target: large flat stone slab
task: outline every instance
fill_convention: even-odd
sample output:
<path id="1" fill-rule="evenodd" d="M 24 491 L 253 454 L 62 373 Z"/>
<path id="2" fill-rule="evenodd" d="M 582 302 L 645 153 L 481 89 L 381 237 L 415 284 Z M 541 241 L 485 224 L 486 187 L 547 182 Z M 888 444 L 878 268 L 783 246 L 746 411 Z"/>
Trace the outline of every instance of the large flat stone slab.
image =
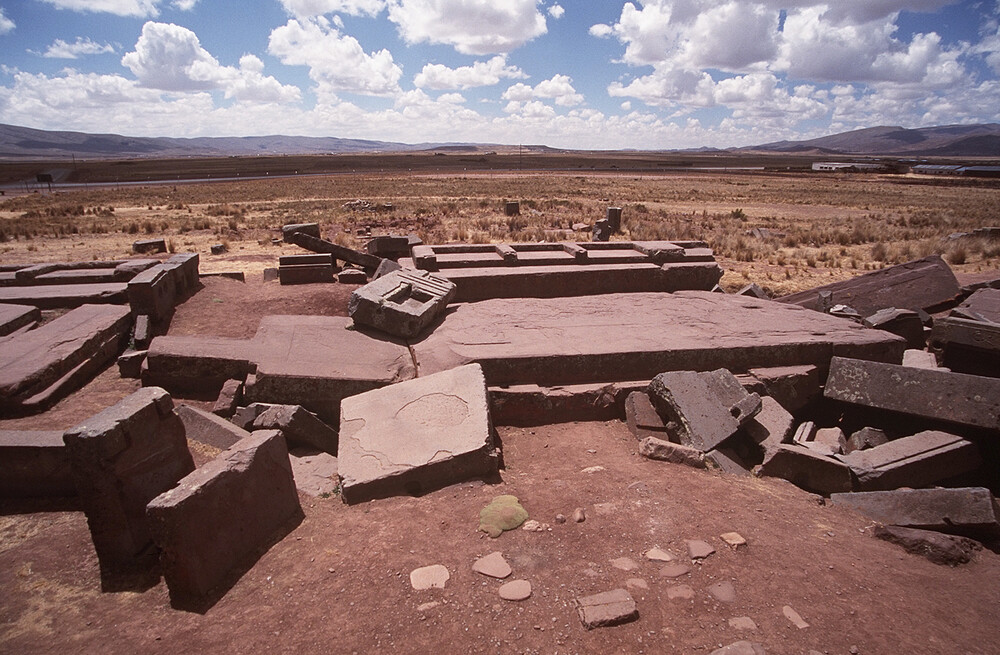
<path id="1" fill-rule="evenodd" d="M 863 316 L 868 316 L 882 309 L 894 307 L 904 309 L 932 311 L 955 300 L 961 291 L 952 271 L 938 254 L 925 258 L 890 267 L 859 276 L 852 279 L 781 297 L 778 302 L 794 304 L 819 311 L 818 299 L 821 292 L 831 292 L 831 303 L 849 305 Z"/>
<path id="2" fill-rule="evenodd" d="M 19 305 L 2 303 L 0 306 L 0 336 L 6 336 L 13 332 L 37 322 L 41 320 L 40 310 L 36 307 L 28 305 Z"/>
<path id="3" fill-rule="evenodd" d="M 1000 289 L 985 288 L 976 291 L 960 305 L 951 313 L 957 317 L 1000 324 Z"/>
<path id="4" fill-rule="evenodd" d="M 342 401 L 338 469 L 343 500 L 350 503 L 386 496 L 422 492 L 472 478 L 490 476 L 496 474 L 498 463 L 494 449 L 486 386 L 481 368 L 477 365 L 467 365 L 448 371 L 419 378 L 346 398 Z"/>
<path id="5" fill-rule="evenodd" d="M 850 467 L 857 479 L 859 488 L 863 491 L 893 490 L 902 487 L 922 487 L 974 470 L 980 466 L 981 462 L 977 447 L 971 442 L 954 435 L 938 431 L 925 431 L 918 434 L 894 440 L 876 447 L 852 452 L 838 458 Z"/>
<path id="6" fill-rule="evenodd" d="M 75 308 L 87 304 L 123 304 L 127 302 L 127 284 L 118 282 L 94 284 L 60 284 L 33 286 L 0 286 L 0 303 L 8 303 L 34 306 L 43 309 Z"/>
<path id="7" fill-rule="evenodd" d="M 826 397 L 848 403 L 892 411 L 964 425 L 1000 430 L 1000 379 L 854 359 L 835 357 L 832 361 L 824 393 Z"/>
<path id="8" fill-rule="evenodd" d="M 663 371 L 728 369 L 738 372 L 760 367 L 814 364 L 825 369 L 834 355 L 899 362 L 906 345 L 904 340 L 892 334 L 867 329 L 851 322 L 774 301 L 697 291 L 682 291 L 674 293 L 640 293 L 544 299 L 524 298 L 515 303 L 501 298 L 456 306 L 430 335 L 412 344 L 420 376 L 475 362 L 481 364 L 490 385 L 534 383 L 545 386 L 644 379 L 651 379 Z"/>
<path id="9" fill-rule="evenodd" d="M 869 517 L 884 524 L 962 534 L 996 534 L 1000 527 L 997 503 L 989 489 L 978 487 L 960 488 L 906 489 L 897 490 L 833 494 L 830 499 L 833 504 L 852 508 Z"/>
<path id="10" fill-rule="evenodd" d="M 142 373 L 143 383 L 181 391 L 218 391 L 230 379 L 244 380 L 253 369 L 252 363 L 257 352 L 250 340 L 208 336 L 165 336 L 155 338 L 151 341 Z"/>
<path id="11" fill-rule="evenodd" d="M 42 431 L 0 430 L 0 498 L 51 497 L 63 497 L 76 495 L 75 485 L 72 478 L 69 459 L 61 431 Z"/>
<path id="12" fill-rule="evenodd" d="M 5 341 L 0 351 L 0 408 L 12 411 L 35 411 L 43 409 L 54 402 L 62 395 L 85 381 L 94 373 L 118 355 L 125 345 L 131 325 L 128 307 L 109 305 L 86 305 L 77 308 L 38 328 L 12 337 Z"/>
<path id="13" fill-rule="evenodd" d="M 849 492 L 853 489 L 852 473 L 849 467 L 836 459 L 823 455 L 804 447 L 792 444 L 779 444 L 768 451 L 760 468 L 760 475 L 783 478 L 806 490 L 822 494 Z"/>

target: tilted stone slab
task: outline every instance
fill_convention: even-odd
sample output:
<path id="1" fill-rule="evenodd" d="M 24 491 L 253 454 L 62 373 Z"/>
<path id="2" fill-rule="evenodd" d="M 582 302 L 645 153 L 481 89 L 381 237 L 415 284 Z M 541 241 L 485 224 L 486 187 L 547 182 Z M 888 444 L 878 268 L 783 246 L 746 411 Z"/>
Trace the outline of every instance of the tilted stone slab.
<path id="1" fill-rule="evenodd" d="M 872 532 L 874 537 L 896 544 L 911 554 L 922 556 L 934 563 L 952 566 L 967 563 L 972 560 L 974 553 L 982 548 L 981 544 L 965 537 L 941 534 L 937 532 L 905 527 L 876 525 Z"/>
<path id="2" fill-rule="evenodd" d="M 61 431 L 0 430 L 0 498 L 53 497 L 76 496 L 76 491 L 70 468 L 70 462 Z"/>
<path id="3" fill-rule="evenodd" d="M 790 305 L 751 298 L 694 291 L 683 291 L 674 293 L 612 294 L 571 298 L 537 299 L 525 298 L 515 303 L 499 299 L 454 306 L 432 333 L 411 345 L 421 376 L 471 362 L 481 363 L 490 386 L 533 383 L 546 386 L 648 379 L 664 371 L 728 369 L 741 372 L 756 367 L 814 364 L 825 369 L 834 354 L 886 361 L 900 361 L 906 342 L 897 336 Z"/>
<path id="4" fill-rule="evenodd" d="M 30 305 L 0 304 L 0 336 L 6 336 L 24 327 L 29 326 L 41 320 L 41 314 L 38 308 Z"/>
<path id="5" fill-rule="evenodd" d="M 382 258 L 354 250 L 300 231 L 285 235 L 285 239 L 301 247 L 314 252 L 332 255 L 335 259 L 359 265 L 366 269 L 369 273 L 373 273 L 379 266 Z"/>
<path id="6" fill-rule="evenodd" d="M 779 298 L 778 302 L 794 304 L 819 311 L 819 295 L 830 291 L 832 304 L 848 305 L 866 317 L 882 309 L 895 307 L 903 309 L 931 311 L 955 300 L 960 292 L 958 282 L 946 262 L 938 254 L 925 258 L 890 267 L 859 276 L 851 279 Z"/>
<path id="7" fill-rule="evenodd" d="M 740 427 L 740 423 L 730 409 L 748 395 L 729 370 L 719 369 L 711 372 L 678 371 L 666 372 L 654 377 L 649 386 L 649 396 L 660 415 L 676 422 L 681 442 L 704 452 L 711 450 L 735 434 Z"/>
<path id="8" fill-rule="evenodd" d="M 111 283 L 26 286 L 0 286 L 0 303 L 6 303 L 35 306 L 41 309 L 52 309 L 75 308 L 87 304 L 123 304 L 127 302 L 127 284 L 122 282 Z"/>
<path id="9" fill-rule="evenodd" d="M 931 332 L 931 345 L 946 350 L 946 357 L 950 347 L 959 346 L 995 356 L 1000 354 L 1000 324 L 987 323 L 980 321 L 951 317 L 936 319 Z"/>
<path id="10" fill-rule="evenodd" d="M 472 478 L 488 477 L 496 474 L 498 463 L 494 447 L 485 380 L 479 365 L 467 365 L 448 371 L 415 379 L 347 398 L 342 401 L 338 466 L 343 501 L 351 503 L 392 495 L 419 493 Z"/>
<path id="11" fill-rule="evenodd" d="M 668 430 L 665 422 L 656 410 L 651 401 L 647 392 L 643 390 L 629 393 L 626 398 L 625 405 L 626 422 L 629 429 L 636 438 L 641 440 L 647 437 L 653 437 L 661 439 L 667 439 Z"/>
<path id="12" fill-rule="evenodd" d="M 250 432 L 241 428 L 222 417 L 188 405 L 182 404 L 177 407 L 176 412 L 184 425 L 186 438 L 192 440 L 221 449 L 227 449 L 241 440 L 250 436 Z"/>
<path id="13" fill-rule="evenodd" d="M 783 478 L 808 491 L 824 494 L 852 491 L 853 486 L 852 475 L 849 467 L 836 459 L 823 455 L 804 447 L 791 444 L 780 444 L 768 452 L 759 470 L 760 475 Z"/>
<path id="14" fill-rule="evenodd" d="M 456 287 L 454 283 L 424 271 L 405 269 L 386 274 L 352 292 L 348 306 L 348 313 L 356 324 L 365 325 L 402 338 L 413 338 L 425 331 L 444 311 L 456 294 Z"/>
<path id="15" fill-rule="evenodd" d="M 767 368 L 755 368 L 750 370 L 750 374 L 762 382 L 767 390 L 767 394 L 775 399 L 789 412 L 796 413 L 821 396 L 821 381 L 819 371 L 816 366 L 807 365 L 805 366 L 791 366 Z"/>
<path id="16" fill-rule="evenodd" d="M 174 411 L 171 397 L 161 388 L 147 386 L 64 433 L 64 439 L 70 459 L 73 477 L 89 526 L 105 584 L 120 576 L 142 576 L 155 564 L 156 550 L 153 546 L 145 510 L 148 502 L 170 488 L 195 468 L 186 444 L 183 424 Z"/>
<path id="17" fill-rule="evenodd" d="M 840 456 L 839 459 L 848 465 L 857 478 L 859 488 L 863 491 L 893 490 L 902 487 L 923 487 L 976 469 L 982 464 L 977 447 L 971 442 L 954 435 L 938 431 L 925 431 L 914 435 L 894 440 L 882 445 Z"/>
<path id="18" fill-rule="evenodd" d="M 833 504 L 852 508 L 869 517 L 884 524 L 931 530 L 959 534 L 996 534 L 1000 529 L 997 504 L 990 490 L 980 487 L 959 488 L 903 489 L 888 491 L 859 492 L 844 494 L 833 494 L 830 499 Z"/>
<path id="19" fill-rule="evenodd" d="M 971 426 L 1000 430 L 1000 379 L 977 376 L 930 369 L 922 369 L 891 364 L 835 357 L 832 361 L 824 393 L 826 397 L 844 402 Z"/>
<path id="20" fill-rule="evenodd" d="M 86 305 L 75 309 L 36 329 L 16 335 L 5 341 L 0 351 L 0 409 L 20 410 L 40 410 L 52 403 L 61 395 L 87 380 L 92 374 L 117 357 L 127 341 L 131 324 L 128 308 L 114 305 Z"/>
<path id="21" fill-rule="evenodd" d="M 298 405 L 273 405 L 262 412 L 253 422 L 253 430 L 275 429 L 281 431 L 290 447 L 301 446 L 312 447 L 333 455 L 337 455 L 338 433 L 312 413 Z"/>
<path id="22" fill-rule="evenodd" d="M 987 288 L 975 291 L 972 295 L 960 304 L 952 313 L 960 312 L 972 320 L 984 320 L 995 323 L 1000 324 L 1000 289 Z"/>
<path id="23" fill-rule="evenodd" d="M 290 243 L 294 243 L 291 236 L 297 233 L 302 233 L 317 239 L 321 237 L 320 227 L 318 223 L 300 223 L 298 224 L 287 224 L 282 227 L 283 241 Z"/>
<path id="24" fill-rule="evenodd" d="M 151 534 L 162 552 L 160 560 L 172 603 L 176 607 L 198 606 L 200 602 L 211 598 L 237 574 L 249 568 L 277 539 L 288 533 L 291 522 L 302 515 L 285 441 L 277 431 L 258 431 L 235 444 L 216 458 L 180 480 L 176 486 L 152 499 L 146 510 Z"/>
<path id="25" fill-rule="evenodd" d="M 761 411 L 743 426 L 743 430 L 766 452 L 786 442 L 792 431 L 794 420 L 791 414 L 779 403 L 769 396 L 761 397 Z"/>

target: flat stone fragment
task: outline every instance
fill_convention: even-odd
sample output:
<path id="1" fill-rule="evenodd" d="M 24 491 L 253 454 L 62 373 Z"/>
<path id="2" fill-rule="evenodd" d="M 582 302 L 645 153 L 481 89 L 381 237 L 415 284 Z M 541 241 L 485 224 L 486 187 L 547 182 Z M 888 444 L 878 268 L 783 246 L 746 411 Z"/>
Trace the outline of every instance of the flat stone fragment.
<path id="1" fill-rule="evenodd" d="M 782 443 L 767 454 L 759 469 L 760 475 L 783 478 L 808 491 L 823 494 L 851 491 L 853 486 L 851 470 L 847 465 L 833 458 L 822 455 L 802 446 Z"/>
<path id="2" fill-rule="evenodd" d="M 721 581 L 708 587 L 707 592 L 719 602 L 731 603 L 736 601 L 736 593 L 734 585 L 729 581 Z"/>
<path id="3" fill-rule="evenodd" d="M 368 283 L 368 277 L 364 271 L 356 268 L 349 267 L 344 269 L 338 273 L 337 278 L 338 283 L 345 284 L 352 284 L 363 285 Z"/>
<path id="4" fill-rule="evenodd" d="M 888 438 L 884 431 L 876 428 L 868 427 L 864 427 L 852 434 L 847 440 L 846 447 L 843 454 L 849 454 L 854 451 L 872 448 L 888 443 Z"/>
<path id="5" fill-rule="evenodd" d="M 675 293 L 634 293 L 546 299 L 525 298 L 513 303 L 502 299 L 455 305 L 433 332 L 411 346 L 421 376 L 471 362 L 480 362 L 490 386 L 532 383 L 547 386 L 618 380 L 648 380 L 665 371 L 708 370 L 729 366 L 732 370 L 802 364 L 827 365 L 832 353 L 888 361 L 900 361 L 906 343 L 899 337 L 790 305 L 744 297 L 683 290 Z M 607 338 L 610 329 L 616 338 Z"/>
<path id="6" fill-rule="evenodd" d="M 439 588 L 443 589 L 450 578 L 450 574 L 446 567 L 442 565 L 436 564 L 414 569 L 410 574 L 410 578 L 411 586 L 416 590 L 425 590 L 435 588 Z"/>
<path id="7" fill-rule="evenodd" d="M 879 310 L 862 321 L 865 326 L 890 332 L 906 339 L 910 348 L 923 349 L 925 345 L 924 325 L 918 313 L 912 310 L 893 308 Z"/>
<path id="8" fill-rule="evenodd" d="M 920 417 L 937 419 L 960 424 L 997 430 L 1000 426 L 1000 379 L 935 370 L 913 368 L 876 362 L 833 357 L 824 393 L 826 397 L 848 403 L 895 411 Z"/>
<path id="9" fill-rule="evenodd" d="M 513 580 L 500 586 L 498 593 L 502 599 L 510 601 L 521 601 L 525 600 L 531 596 L 532 590 L 530 582 L 525 580 Z"/>
<path id="10" fill-rule="evenodd" d="M 936 357 L 933 353 L 923 350 L 909 349 L 904 351 L 902 365 L 907 367 L 931 369 L 936 369 L 940 368 L 937 363 Z"/>
<path id="11" fill-rule="evenodd" d="M 659 573 L 662 577 L 675 578 L 688 574 L 690 571 L 690 567 L 679 563 L 669 563 L 660 569 Z"/>
<path id="12" fill-rule="evenodd" d="M 250 437 L 250 432 L 213 413 L 208 412 L 192 406 L 182 404 L 177 406 L 176 411 L 184 426 L 186 438 L 192 440 L 224 450 L 229 448 L 241 440 Z"/>
<path id="13" fill-rule="evenodd" d="M 849 305 L 866 317 L 881 309 L 895 307 L 905 309 L 931 311 L 954 300 L 960 292 L 958 283 L 948 264 L 937 254 L 928 257 L 879 270 L 844 281 L 782 297 L 779 301 L 818 310 L 817 302 L 821 292 L 830 292 L 832 302 Z"/>
<path id="14" fill-rule="evenodd" d="M 225 418 L 231 417 L 234 413 L 237 407 L 242 404 L 243 390 L 243 382 L 239 380 L 226 380 L 212 410 L 212 414 Z"/>
<path id="15" fill-rule="evenodd" d="M 147 386 L 64 433 L 64 440 L 70 460 L 73 478 L 88 522 L 105 586 L 114 586 L 116 578 L 143 578 L 155 563 L 156 554 L 145 510 L 148 501 L 176 485 L 178 481 L 194 469 L 194 463 L 186 445 L 183 423 L 173 410 L 173 401 L 163 389 Z"/>
<path id="16" fill-rule="evenodd" d="M 339 473 L 343 498 L 347 503 L 405 493 L 418 493 L 468 479 L 496 475 L 498 463 L 493 443 L 485 381 L 479 365 L 469 365 L 350 397 L 342 400 L 339 452 Z"/>
<path id="17" fill-rule="evenodd" d="M 636 438 L 640 440 L 648 436 L 652 436 L 662 439 L 667 440 L 667 426 L 654 407 L 647 392 L 643 390 L 629 393 L 625 401 L 625 413 L 627 426 Z"/>
<path id="18" fill-rule="evenodd" d="M 127 302 L 127 283 L 121 282 L 105 283 L 27 286 L 0 286 L 0 303 L 5 303 L 34 306 L 41 309 L 75 308 L 87 304 L 122 304 Z"/>
<path id="19" fill-rule="evenodd" d="M 992 288 L 981 289 L 976 291 L 959 305 L 956 309 L 976 316 L 976 320 L 985 320 L 991 322 L 1000 324 L 1000 289 Z"/>
<path id="20" fill-rule="evenodd" d="M 951 566 L 968 563 L 972 560 L 974 553 L 983 547 L 977 542 L 964 537 L 944 534 L 937 532 L 897 526 L 885 526 L 877 525 L 872 532 L 875 537 L 900 546 L 909 553 L 922 556 L 934 563 Z"/>
<path id="21" fill-rule="evenodd" d="M 734 629 L 744 631 L 757 631 L 757 624 L 749 617 L 736 617 L 728 619 L 729 626 Z"/>
<path id="22" fill-rule="evenodd" d="M 766 650 L 762 645 L 744 640 L 736 642 L 712 651 L 711 655 L 766 655 Z"/>
<path id="23" fill-rule="evenodd" d="M 957 534 L 995 534 L 1000 532 L 997 504 L 990 490 L 981 487 L 959 488 L 907 489 L 839 494 L 832 494 L 830 498 L 832 504 L 852 508 L 880 523 Z"/>
<path id="24" fill-rule="evenodd" d="M 403 338 L 414 338 L 424 332 L 444 311 L 455 295 L 456 288 L 454 283 L 424 271 L 404 269 L 386 274 L 352 292 L 348 305 L 348 312 L 354 322 Z"/>
<path id="25" fill-rule="evenodd" d="M 272 429 L 280 430 L 291 446 L 311 447 L 334 455 L 338 453 L 338 436 L 336 431 L 312 413 L 298 405 L 272 405 L 266 409 L 253 420 L 253 430 Z"/>
<path id="26" fill-rule="evenodd" d="M 625 571 L 630 571 L 638 568 L 638 564 L 630 558 L 626 557 L 622 557 L 611 560 L 611 564 L 614 568 Z"/>
<path id="27" fill-rule="evenodd" d="M 793 625 L 799 629 L 804 629 L 809 627 L 809 624 L 802 619 L 802 618 L 792 607 L 785 605 L 782 609 L 783 614 Z"/>
<path id="28" fill-rule="evenodd" d="M 20 305 L 0 303 L 0 336 L 5 336 L 10 334 L 15 331 L 38 322 L 41 320 L 41 313 L 38 307 L 26 305 Z"/>
<path id="29" fill-rule="evenodd" d="M 666 562 L 671 562 L 675 559 L 672 554 L 657 547 L 655 547 L 648 550 L 644 555 L 649 561 Z"/>
<path id="30" fill-rule="evenodd" d="M 848 465 L 857 478 L 860 491 L 892 490 L 903 486 L 912 487 L 921 487 L 977 469 L 982 462 L 975 444 L 955 435 L 938 431 L 925 431 L 914 435 L 894 440 L 877 447 L 856 451 L 839 458 Z"/>
<path id="31" fill-rule="evenodd" d="M 502 579 L 507 577 L 512 573 L 512 569 L 500 552 L 494 552 L 477 560 L 473 565 L 472 569 L 476 572 L 493 578 Z"/>
<path id="32" fill-rule="evenodd" d="M 666 590 L 666 595 L 669 600 L 674 600 L 678 599 L 687 600 L 693 599 L 695 595 L 694 589 L 688 585 L 683 584 L 669 585 Z"/>
<path id="33" fill-rule="evenodd" d="M 261 554 L 293 527 L 292 522 L 303 517 L 294 483 L 285 442 L 278 431 L 257 431 L 179 481 L 177 486 L 159 495 L 148 504 L 146 511 L 153 539 L 161 549 L 161 565 L 174 607 L 198 606 L 258 559 Z"/>
<path id="34" fill-rule="evenodd" d="M 773 398 L 789 412 L 795 414 L 821 396 L 821 381 L 818 366 L 809 365 L 759 368 L 753 368 L 748 372 L 764 384 L 767 394 Z"/>
<path id="35" fill-rule="evenodd" d="M 728 475 L 734 475 L 747 476 L 751 474 L 750 466 L 744 461 L 734 449 L 726 447 L 721 447 L 711 451 L 705 455 L 706 461 L 710 463 L 713 467 Z"/>
<path id="36" fill-rule="evenodd" d="M 692 560 L 704 559 L 715 553 L 715 548 L 703 540 L 688 540 L 686 543 L 689 555 Z"/>
<path id="37" fill-rule="evenodd" d="M 729 532 L 721 535 L 721 539 L 726 542 L 729 546 L 735 550 L 739 549 L 741 546 L 745 546 L 747 543 L 746 539 L 738 533 L 734 532 Z"/>
<path id="38" fill-rule="evenodd" d="M 740 423 L 730 409 L 748 395 L 729 370 L 720 369 L 712 372 L 670 371 L 655 376 L 649 385 L 649 395 L 661 416 L 676 421 L 679 426 L 679 436 L 682 443 L 702 451 L 709 451 L 733 435 L 740 427 Z"/>
<path id="39" fill-rule="evenodd" d="M 743 430 L 766 452 L 785 442 L 791 433 L 794 423 L 794 418 L 778 401 L 769 396 L 763 396 L 761 400 L 761 411 L 743 426 Z"/>
<path id="40" fill-rule="evenodd" d="M 640 443 L 639 451 L 641 455 L 650 459 L 671 462 L 699 468 L 705 468 L 705 453 L 695 448 L 672 443 L 652 436 L 646 436 Z"/>
<path id="41" fill-rule="evenodd" d="M 576 599 L 580 618 L 585 628 L 589 630 L 594 628 L 612 626 L 638 619 L 638 611 L 634 601 L 629 593 L 624 589 L 616 589 L 614 590 Z"/>
<path id="42" fill-rule="evenodd" d="M 0 430 L 0 498 L 55 497 L 69 497 L 77 495 L 72 476 L 70 462 L 61 431 Z"/>

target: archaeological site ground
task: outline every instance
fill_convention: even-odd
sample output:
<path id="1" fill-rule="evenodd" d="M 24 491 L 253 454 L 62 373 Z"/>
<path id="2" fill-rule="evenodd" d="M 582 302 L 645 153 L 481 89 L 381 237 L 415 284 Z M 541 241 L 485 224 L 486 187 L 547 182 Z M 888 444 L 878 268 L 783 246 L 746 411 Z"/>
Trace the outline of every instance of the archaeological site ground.
<path id="1" fill-rule="evenodd" d="M 511 157 L 494 169 L 494 156 L 420 154 L 319 161 L 307 158 L 81 164 L 70 184 L 27 183 L 25 164 L 2 168 L 0 207 L 0 653 L 751 653 L 791 654 L 996 653 L 1000 646 L 1000 349 L 1000 184 L 996 180 L 790 170 L 795 158 L 704 166 L 644 159 Z"/>

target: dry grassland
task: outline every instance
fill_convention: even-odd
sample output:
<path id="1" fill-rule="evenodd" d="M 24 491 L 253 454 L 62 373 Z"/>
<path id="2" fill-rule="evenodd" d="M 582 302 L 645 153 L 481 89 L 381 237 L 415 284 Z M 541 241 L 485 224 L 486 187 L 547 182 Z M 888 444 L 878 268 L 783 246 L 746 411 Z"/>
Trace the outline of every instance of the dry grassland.
<path id="1" fill-rule="evenodd" d="M 426 243 L 590 240 L 589 231 L 572 231 L 572 225 L 602 219 L 608 206 L 623 207 L 623 240 L 702 239 L 713 247 L 726 272 L 723 283 L 730 290 L 754 281 L 776 295 L 823 284 L 889 265 L 940 252 L 957 271 L 972 272 L 1000 267 L 1000 243 L 945 239 L 950 234 L 1000 224 L 1000 184 L 885 176 L 752 173 L 643 174 L 502 173 L 444 174 L 387 173 L 136 187 L 106 187 L 6 198 L 0 205 L 0 263 L 113 259 L 130 256 L 133 240 L 164 236 L 172 250 L 202 253 L 202 271 L 243 270 L 251 274 L 276 264 L 277 256 L 299 250 L 293 246 L 271 244 L 283 223 L 320 222 L 325 236 L 350 247 L 363 248 L 366 228 L 373 233 L 417 233 Z M 520 200 L 522 216 L 508 218 L 502 213 L 503 200 Z M 377 210 L 344 207 L 358 198 L 381 208 Z M 228 254 L 208 255 L 210 245 L 228 243 Z M 755 227 L 771 232 L 763 239 L 748 234 Z"/>

